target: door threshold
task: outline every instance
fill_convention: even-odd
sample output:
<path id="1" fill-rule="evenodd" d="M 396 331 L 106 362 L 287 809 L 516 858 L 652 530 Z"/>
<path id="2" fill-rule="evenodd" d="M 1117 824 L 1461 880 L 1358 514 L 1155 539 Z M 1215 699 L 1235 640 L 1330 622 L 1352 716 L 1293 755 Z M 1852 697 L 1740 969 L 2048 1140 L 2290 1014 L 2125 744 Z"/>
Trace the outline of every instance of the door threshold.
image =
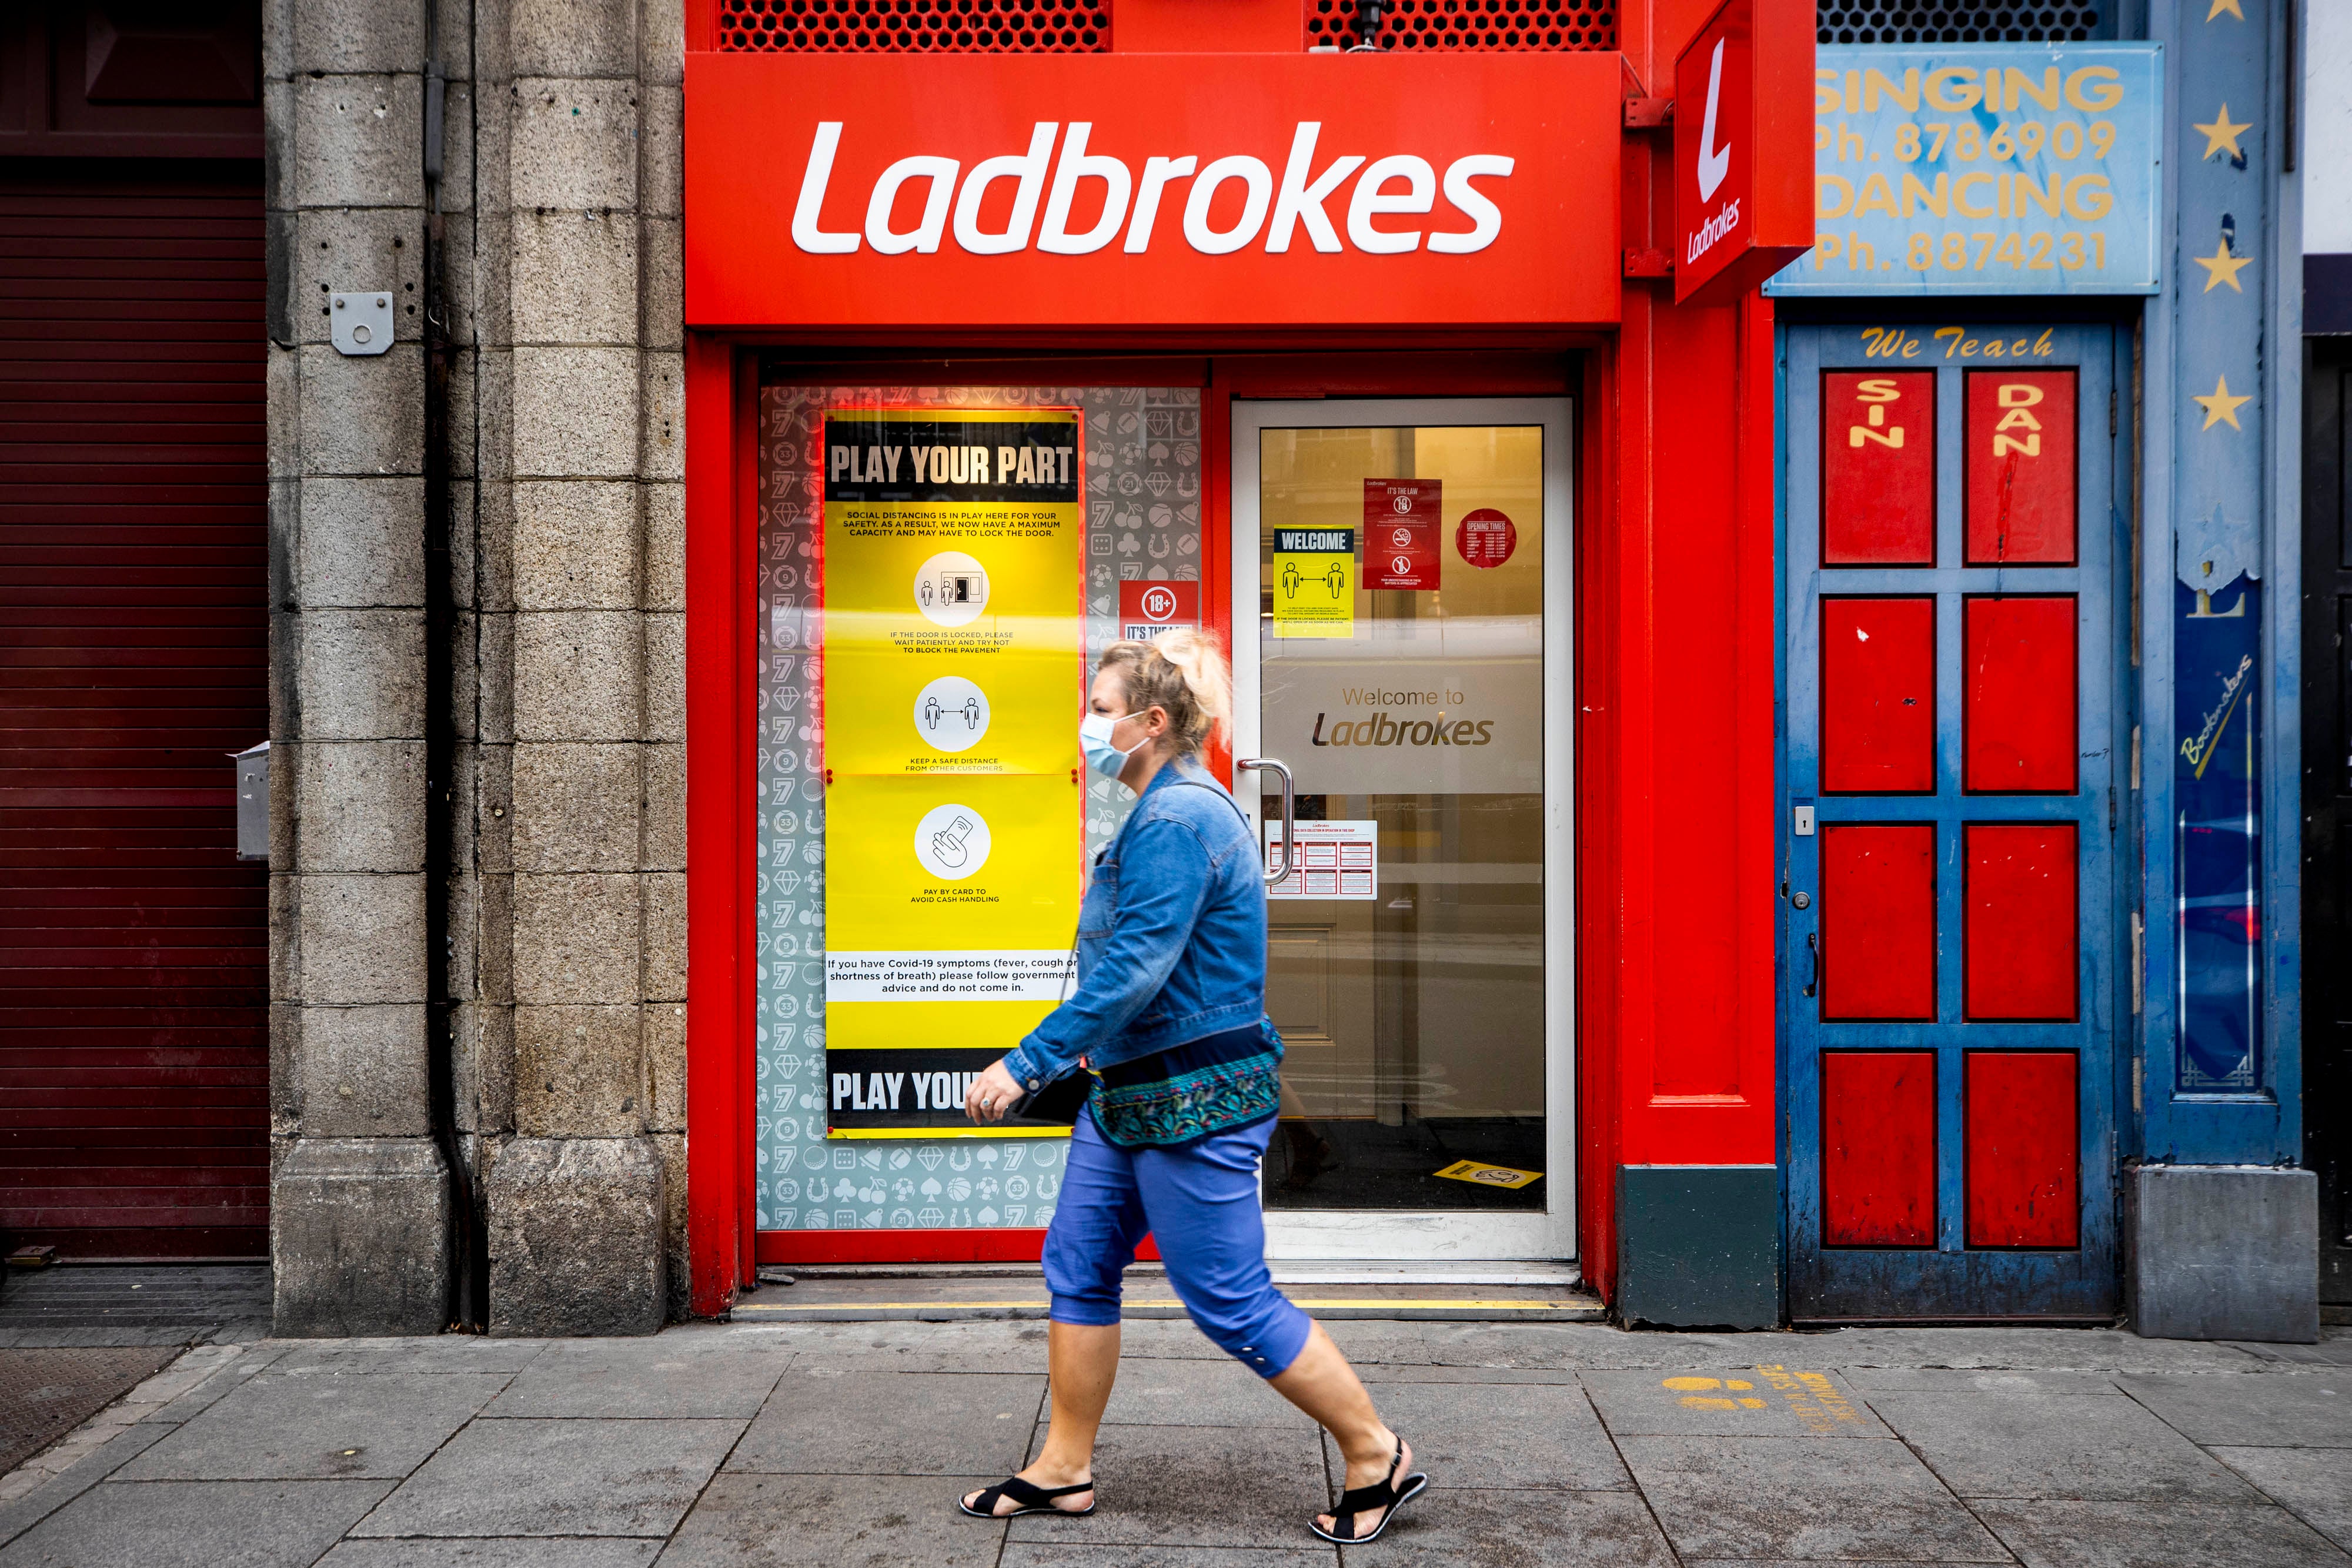
<path id="1" fill-rule="evenodd" d="M 1580 1285 L 1571 1265 L 1507 1263 L 1475 1265 L 1415 1263 L 1276 1265 L 1274 1277 L 1297 1306 L 1324 1321 L 1591 1322 L 1606 1318 L 1602 1301 Z M 837 1265 L 763 1269 L 775 1283 L 739 1299 L 730 1316 L 738 1322 L 1045 1320 L 1051 1307 L 1039 1266 L 998 1263 L 957 1265 Z M 1121 1316 L 1132 1320 L 1175 1319 L 1187 1315 L 1158 1263 L 1131 1265 Z M 786 1274 L 795 1281 L 787 1288 L 776 1278 Z"/>

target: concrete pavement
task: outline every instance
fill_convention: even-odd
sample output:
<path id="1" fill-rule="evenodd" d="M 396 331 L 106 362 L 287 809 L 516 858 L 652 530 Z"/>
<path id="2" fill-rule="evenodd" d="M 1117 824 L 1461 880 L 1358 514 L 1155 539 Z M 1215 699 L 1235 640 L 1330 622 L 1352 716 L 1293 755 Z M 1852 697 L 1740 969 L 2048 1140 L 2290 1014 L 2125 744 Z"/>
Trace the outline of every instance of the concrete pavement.
<path id="1" fill-rule="evenodd" d="M 1097 1458 L 1102 1507 L 1093 1519 L 979 1523 L 953 1512 L 954 1494 L 1017 1469 L 1043 1433 L 1044 1325 L 1024 1322 L 698 1324 L 636 1340 L 264 1341 L 200 1345 L 95 1422 L 70 1459 L 0 1485 L 0 1568 L 325 1563 L 326 1568 L 604 1568 L 759 1564 L 1252 1568 L 1394 1564 L 2012 1563 L 2113 1567 L 2352 1563 L 2352 1333 L 2305 1347 L 2157 1343 L 2116 1331 L 1994 1328 L 1739 1334 L 1630 1333 L 1602 1324 L 1349 1322 L 1332 1325 L 1393 1424 L 1413 1439 L 1435 1484 L 1381 1543 L 1341 1554 L 1313 1541 L 1303 1521 L 1329 1499 L 1339 1467 L 1315 1427 L 1180 1322 L 1129 1322 L 1126 1362 Z"/>

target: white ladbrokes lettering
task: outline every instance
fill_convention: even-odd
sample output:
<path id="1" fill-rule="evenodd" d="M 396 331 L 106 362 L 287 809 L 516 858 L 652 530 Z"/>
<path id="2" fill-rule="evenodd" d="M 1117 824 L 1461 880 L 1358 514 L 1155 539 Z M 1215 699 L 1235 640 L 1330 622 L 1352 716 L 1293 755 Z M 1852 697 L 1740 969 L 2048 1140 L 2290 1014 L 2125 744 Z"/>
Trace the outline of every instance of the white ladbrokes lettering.
<path id="1" fill-rule="evenodd" d="M 1036 122 L 1025 152 L 986 157 L 966 172 L 958 159 L 925 153 L 902 157 L 885 169 L 867 194 L 864 230 L 827 231 L 822 225 L 845 122 L 817 124 L 791 225 L 794 246 L 809 255 L 847 255 L 867 246 L 882 255 L 936 254 L 951 235 L 958 248 L 975 255 L 1010 254 L 1034 247 L 1049 255 L 1083 256 L 1106 248 L 1125 231 L 1124 253 L 1143 254 L 1152 243 L 1167 186 L 1189 179 L 1180 225 L 1186 245 L 1204 255 L 1229 255 L 1260 242 L 1268 254 L 1286 254 L 1301 230 L 1318 252 L 1412 253 L 1470 255 L 1491 246 L 1502 229 L 1503 212 L 1475 180 L 1509 178 L 1516 164 L 1510 156 L 1475 153 L 1454 159 L 1442 172 L 1417 155 L 1338 155 L 1317 171 L 1320 121 L 1298 121 L 1280 179 L 1265 161 L 1244 153 L 1218 157 L 1202 168 L 1197 155 L 1147 158 L 1139 178 L 1123 159 L 1088 151 L 1092 122 L 1070 122 L 1054 158 L 1058 122 Z M 992 183 L 1013 183 L 1012 207 L 1002 230 L 982 230 L 980 214 Z M 1073 235 L 1068 226 L 1084 183 L 1100 185 L 1101 212 L 1090 228 Z M 1398 221 L 1435 213 L 1440 192 L 1468 229 L 1407 227 Z M 1244 199 L 1229 227 L 1212 229 L 1210 214 L 1221 187 L 1236 186 Z M 922 185 L 919 216 L 905 230 L 892 226 L 903 190 L 909 184 Z M 1341 225 L 1326 206 L 1354 176 Z"/>

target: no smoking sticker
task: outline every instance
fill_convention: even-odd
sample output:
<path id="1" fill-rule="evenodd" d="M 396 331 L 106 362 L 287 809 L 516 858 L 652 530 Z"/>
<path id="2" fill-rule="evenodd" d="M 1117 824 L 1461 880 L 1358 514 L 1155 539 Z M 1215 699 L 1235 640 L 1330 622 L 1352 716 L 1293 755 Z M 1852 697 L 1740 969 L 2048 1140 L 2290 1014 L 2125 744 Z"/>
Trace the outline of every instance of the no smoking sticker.
<path id="1" fill-rule="evenodd" d="M 1439 525 L 1441 517 L 1442 482 L 1435 479 L 1367 478 L 1363 482 L 1363 516 L 1366 586 L 1380 590 L 1433 591 L 1440 587 Z"/>

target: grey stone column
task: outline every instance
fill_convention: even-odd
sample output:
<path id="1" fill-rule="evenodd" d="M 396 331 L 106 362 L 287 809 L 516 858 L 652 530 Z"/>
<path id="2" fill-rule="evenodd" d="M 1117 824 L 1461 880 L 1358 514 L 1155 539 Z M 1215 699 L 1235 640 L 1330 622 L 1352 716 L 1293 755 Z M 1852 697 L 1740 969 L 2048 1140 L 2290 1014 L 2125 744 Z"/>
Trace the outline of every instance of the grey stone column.
<path id="1" fill-rule="evenodd" d="M 463 775 L 471 780 L 470 863 L 452 883 L 474 988 L 459 1009 L 462 1110 L 488 1211 L 490 1332 L 519 1334 L 652 1333 L 673 1310 L 670 1257 L 682 1252 L 684 934 L 680 486 L 682 472 L 677 192 L 683 22 L 674 7 L 620 0 L 490 0 L 475 10 L 472 226 L 478 515 L 459 620 L 474 661 Z"/>
<path id="2" fill-rule="evenodd" d="M 269 415 L 272 673 L 271 1011 L 275 1331 L 282 1335 L 434 1332 L 445 1325 L 449 1175 L 430 1133 L 426 1051 L 425 857 L 421 131 L 423 24 L 418 0 L 268 6 L 265 68 L 269 152 Z M 329 292 L 366 289 L 394 294 L 397 342 L 383 356 L 346 359 L 329 345 Z"/>

